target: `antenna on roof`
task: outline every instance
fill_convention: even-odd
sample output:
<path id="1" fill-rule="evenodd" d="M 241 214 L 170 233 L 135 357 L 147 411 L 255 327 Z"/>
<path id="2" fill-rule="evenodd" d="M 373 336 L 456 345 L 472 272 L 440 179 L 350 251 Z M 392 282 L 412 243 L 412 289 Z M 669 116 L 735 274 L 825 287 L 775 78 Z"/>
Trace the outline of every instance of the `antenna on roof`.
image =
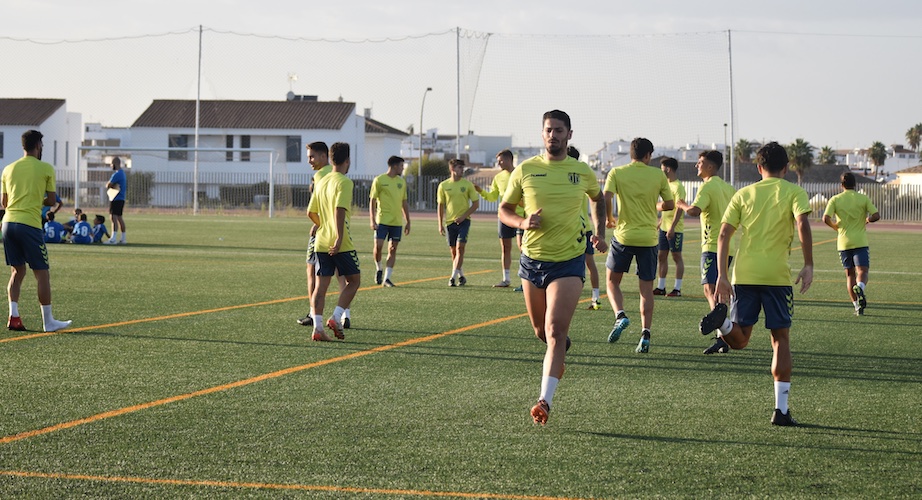
<path id="1" fill-rule="evenodd" d="M 293 92 L 293 85 L 298 79 L 298 78 L 297 74 L 293 73 L 288 73 L 287 77 L 289 82 L 290 92 Z"/>

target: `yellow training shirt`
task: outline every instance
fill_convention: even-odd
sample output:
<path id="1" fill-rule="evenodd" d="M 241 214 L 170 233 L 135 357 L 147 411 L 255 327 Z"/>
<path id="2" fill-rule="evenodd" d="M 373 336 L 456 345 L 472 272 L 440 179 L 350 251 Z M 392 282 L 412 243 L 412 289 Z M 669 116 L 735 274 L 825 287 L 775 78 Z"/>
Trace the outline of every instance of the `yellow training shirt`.
<path id="1" fill-rule="evenodd" d="M 473 185 L 469 180 L 463 178 L 455 182 L 450 178 L 439 184 L 437 192 L 438 204 L 445 206 L 444 218 L 443 222 L 447 225 L 453 222 L 467 211 L 470 207 L 472 202 L 476 201 L 480 198 Z"/>
<path id="2" fill-rule="evenodd" d="M 325 176 L 314 186 L 314 192 L 309 203 L 308 212 L 318 214 L 320 222 L 316 235 L 315 252 L 328 252 L 330 248 L 337 239 L 336 221 L 335 216 L 337 209 L 342 208 L 346 210 L 345 216 L 344 231 L 339 252 L 347 252 L 355 249 L 351 236 L 350 227 L 354 182 L 341 173 L 335 171 Z"/>
<path id="3" fill-rule="evenodd" d="M 649 247 L 658 245 L 657 214 L 656 204 L 659 197 L 666 201 L 674 200 L 667 177 L 660 169 L 649 166 L 639 161 L 634 161 L 629 164 L 614 168 L 609 172 L 605 184 L 604 191 L 614 193 L 616 197 L 618 213 L 615 237 L 621 244 L 627 246 Z"/>
<path id="4" fill-rule="evenodd" d="M 879 212 L 875 206 L 867 196 L 852 189 L 848 189 L 828 200 L 824 215 L 837 217 L 838 227 L 837 250 L 841 251 L 865 247 L 869 246 L 866 230 L 867 216 Z"/>
<path id="5" fill-rule="evenodd" d="M 403 205 L 407 198 L 406 180 L 400 176 L 396 176 L 392 177 L 387 174 L 381 174 L 374 179 L 371 188 L 370 199 L 377 199 L 377 209 L 375 217 L 375 221 L 379 224 L 394 226 L 403 226 Z"/>
<path id="6" fill-rule="evenodd" d="M 8 205 L 2 221 L 25 224 L 42 230 L 41 211 L 47 192 L 56 192 L 54 167 L 49 163 L 39 160 L 32 156 L 24 156 L 4 168 L 0 180 L 2 184 L 2 193 L 8 194 Z"/>

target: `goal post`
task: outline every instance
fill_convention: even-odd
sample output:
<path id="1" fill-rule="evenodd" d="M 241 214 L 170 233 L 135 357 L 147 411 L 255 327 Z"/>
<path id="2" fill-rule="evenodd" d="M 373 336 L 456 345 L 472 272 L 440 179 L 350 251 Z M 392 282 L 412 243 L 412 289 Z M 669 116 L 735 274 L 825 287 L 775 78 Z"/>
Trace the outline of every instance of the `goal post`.
<path id="1" fill-rule="evenodd" d="M 128 203 L 137 206 L 156 206 L 168 208 L 192 208 L 193 214 L 198 214 L 203 203 L 218 209 L 239 207 L 246 208 L 267 208 L 269 218 L 274 216 L 276 206 L 279 201 L 277 190 L 279 174 L 277 170 L 278 151 L 272 148 L 160 147 L 135 147 L 127 146 L 81 145 L 76 148 L 76 158 L 74 170 L 58 172 L 59 191 L 72 195 L 75 207 L 83 205 L 97 206 L 106 202 L 102 194 L 110 174 L 111 162 L 114 157 L 121 158 L 123 167 L 131 174 L 128 189 Z M 290 194 L 282 199 L 291 200 Z M 281 172 L 287 179 L 287 172 Z M 73 193 L 66 193 L 69 187 Z"/>

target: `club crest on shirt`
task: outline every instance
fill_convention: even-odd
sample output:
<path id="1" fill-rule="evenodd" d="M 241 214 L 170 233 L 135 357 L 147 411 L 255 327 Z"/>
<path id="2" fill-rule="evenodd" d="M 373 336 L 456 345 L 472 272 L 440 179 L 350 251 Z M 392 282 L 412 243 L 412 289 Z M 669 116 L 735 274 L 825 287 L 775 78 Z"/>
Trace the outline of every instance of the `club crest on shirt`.
<path id="1" fill-rule="evenodd" d="M 464 193 L 465 191 L 466 193 L 466 187 L 462 186 L 461 188 L 460 186 L 460 192 Z"/>
<path id="2" fill-rule="evenodd" d="M 575 185 L 580 183 L 580 176 L 578 173 L 574 172 L 570 172 L 568 175 L 570 182 Z"/>

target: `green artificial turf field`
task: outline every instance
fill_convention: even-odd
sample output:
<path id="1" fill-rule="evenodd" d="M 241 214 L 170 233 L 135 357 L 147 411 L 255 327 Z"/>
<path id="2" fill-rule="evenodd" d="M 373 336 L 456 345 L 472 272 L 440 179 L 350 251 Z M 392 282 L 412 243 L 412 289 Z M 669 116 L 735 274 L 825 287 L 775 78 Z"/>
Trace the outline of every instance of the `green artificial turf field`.
<path id="1" fill-rule="evenodd" d="M 51 246 L 55 316 L 74 320 L 71 330 L 43 335 L 33 279 L 27 277 L 19 310 L 29 331 L 0 333 L 0 498 L 195 498 L 208 497 L 445 498 L 786 497 L 920 497 L 922 491 L 922 299 L 918 293 L 921 231 L 873 228 L 867 316 L 854 317 L 831 230 L 814 221 L 815 283 L 806 295 L 797 294 L 792 339 L 794 366 L 790 405 L 801 428 L 777 428 L 768 424 L 773 406 L 769 335 L 758 324 L 749 348 L 723 355 L 701 355 L 711 341 L 697 332 L 698 320 L 708 310 L 698 282 L 697 225 L 686 230 L 684 298 L 657 297 L 650 354 L 635 354 L 639 325 L 636 279 L 626 275 L 627 314 L 636 320 L 617 344 L 605 341 L 614 317 L 606 300 L 599 311 L 587 310 L 588 282 L 570 330 L 573 342 L 547 427 L 534 426 L 528 413 L 538 394 L 544 345 L 533 337 L 521 294 L 490 286 L 500 280 L 495 220 L 475 220 L 466 258 L 467 288 L 449 288 L 450 258 L 433 219 L 418 218 L 399 248 L 393 288 L 375 287 L 368 216 L 356 215 L 352 223 L 364 277 L 345 342 L 315 343 L 295 320 L 306 313 L 304 258 L 308 226 L 306 219 L 128 214 L 129 246 Z M 799 270 L 801 253 L 794 250 L 791 263 Z M 604 256 L 598 256 L 604 290 Z"/>

